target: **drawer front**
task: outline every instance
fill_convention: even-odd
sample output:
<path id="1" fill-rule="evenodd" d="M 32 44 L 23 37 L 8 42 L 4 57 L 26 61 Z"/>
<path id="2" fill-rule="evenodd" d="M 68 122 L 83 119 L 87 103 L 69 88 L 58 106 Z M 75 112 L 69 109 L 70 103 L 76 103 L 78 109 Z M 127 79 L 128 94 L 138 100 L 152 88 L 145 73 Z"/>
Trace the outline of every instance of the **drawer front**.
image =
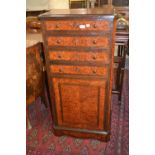
<path id="1" fill-rule="evenodd" d="M 49 46 L 80 46 L 95 47 L 99 47 L 108 48 L 109 43 L 109 39 L 106 37 L 95 37 L 97 36 L 93 37 L 95 36 L 87 37 L 63 37 L 51 36 L 49 37 L 48 37 L 47 41 Z"/>
<path id="2" fill-rule="evenodd" d="M 69 20 L 65 21 L 47 21 L 45 22 L 46 30 L 80 30 L 84 31 L 87 30 L 91 30 L 91 31 L 95 30 L 99 31 L 100 30 L 109 31 L 110 29 L 110 21 L 105 20 L 103 21 L 89 21 L 81 20 L 77 21 L 79 20 L 74 21 Z"/>
<path id="3" fill-rule="evenodd" d="M 54 65 L 50 66 L 50 69 L 52 73 L 67 74 L 73 74 L 88 75 L 98 75 L 105 76 L 107 73 L 107 68 L 105 67 L 96 67 L 92 66 L 94 67 L 86 66 L 75 66 L 59 65 Z"/>
<path id="4" fill-rule="evenodd" d="M 105 52 L 80 52 L 72 51 L 74 52 L 60 51 L 60 52 L 58 51 L 54 52 L 56 51 L 52 51 L 50 52 L 49 53 L 49 59 L 52 60 L 59 60 L 74 61 L 95 61 L 93 62 L 101 61 L 105 63 L 109 63 L 109 54 Z"/>

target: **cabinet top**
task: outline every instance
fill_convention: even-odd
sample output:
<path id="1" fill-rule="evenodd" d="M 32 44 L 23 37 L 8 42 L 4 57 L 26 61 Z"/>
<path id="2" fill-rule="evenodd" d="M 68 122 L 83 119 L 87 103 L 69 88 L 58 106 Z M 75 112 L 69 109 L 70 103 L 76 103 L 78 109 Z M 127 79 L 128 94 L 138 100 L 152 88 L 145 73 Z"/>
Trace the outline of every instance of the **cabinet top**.
<path id="1" fill-rule="evenodd" d="M 40 19 L 43 20 L 41 19 L 54 18 L 60 18 L 58 17 L 62 18 L 69 17 L 73 18 L 76 17 L 81 18 L 85 17 L 83 18 L 92 17 L 104 17 L 102 16 L 114 17 L 114 9 L 110 8 L 95 8 L 93 9 L 54 9 L 40 15 L 39 16 Z"/>

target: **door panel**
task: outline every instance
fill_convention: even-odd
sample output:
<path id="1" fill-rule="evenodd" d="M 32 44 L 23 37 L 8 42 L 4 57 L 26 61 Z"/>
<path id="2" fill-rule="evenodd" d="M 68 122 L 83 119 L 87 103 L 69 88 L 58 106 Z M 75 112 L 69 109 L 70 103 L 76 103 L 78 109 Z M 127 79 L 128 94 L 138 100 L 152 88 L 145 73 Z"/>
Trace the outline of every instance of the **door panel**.
<path id="1" fill-rule="evenodd" d="M 55 95 L 56 109 L 58 121 L 58 125 L 61 126 L 73 128 L 75 128 L 96 129 L 97 130 L 104 129 L 104 123 L 103 125 L 104 119 L 104 115 L 103 117 L 104 111 L 104 106 L 106 94 L 105 93 L 106 85 L 106 81 L 104 80 L 89 80 L 69 79 L 54 78 L 52 79 L 53 83 L 53 86 Z"/>

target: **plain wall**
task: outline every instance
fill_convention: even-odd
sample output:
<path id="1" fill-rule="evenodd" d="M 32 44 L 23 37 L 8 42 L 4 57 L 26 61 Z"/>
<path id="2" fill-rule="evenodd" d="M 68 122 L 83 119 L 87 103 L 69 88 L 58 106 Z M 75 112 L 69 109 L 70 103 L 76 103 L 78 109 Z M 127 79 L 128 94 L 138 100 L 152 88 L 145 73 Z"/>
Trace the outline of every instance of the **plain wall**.
<path id="1" fill-rule="evenodd" d="M 42 10 L 57 9 L 65 9 L 69 8 L 69 0 L 26 0 L 26 9 L 29 10 Z"/>

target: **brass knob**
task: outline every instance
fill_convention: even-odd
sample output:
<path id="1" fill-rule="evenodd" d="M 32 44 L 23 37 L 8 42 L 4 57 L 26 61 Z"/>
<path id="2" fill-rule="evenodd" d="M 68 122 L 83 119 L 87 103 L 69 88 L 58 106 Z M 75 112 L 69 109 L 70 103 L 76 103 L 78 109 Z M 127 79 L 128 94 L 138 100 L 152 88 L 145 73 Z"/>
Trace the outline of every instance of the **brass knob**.
<path id="1" fill-rule="evenodd" d="M 96 56 L 94 54 L 92 57 L 93 60 L 96 60 Z"/>
<path id="2" fill-rule="evenodd" d="M 97 28 L 97 25 L 95 24 L 92 26 L 95 28 Z"/>
<path id="3" fill-rule="evenodd" d="M 95 40 L 93 40 L 93 44 L 96 44 L 98 42 Z"/>
<path id="4" fill-rule="evenodd" d="M 58 58 L 61 59 L 63 57 L 60 55 L 58 55 Z"/>
<path id="5" fill-rule="evenodd" d="M 57 40 L 56 43 L 59 44 L 62 42 L 59 40 Z"/>
<path id="6" fill-rule="evenodd" d="M 91 71 L 94 73 L 92 74 L 96 74 L 96 70 Z"/>
<path id="7" fill-rule="evenodd" d="M 61 68 L 59 68 L 59 72 L 62 73 L 63 71 L 63 69 Z"/>
<path id="8" fill-rule="evenodd" d="M 60 28 L 60 24 L 56 24 L 55 26 L 56 28 Z"/>

